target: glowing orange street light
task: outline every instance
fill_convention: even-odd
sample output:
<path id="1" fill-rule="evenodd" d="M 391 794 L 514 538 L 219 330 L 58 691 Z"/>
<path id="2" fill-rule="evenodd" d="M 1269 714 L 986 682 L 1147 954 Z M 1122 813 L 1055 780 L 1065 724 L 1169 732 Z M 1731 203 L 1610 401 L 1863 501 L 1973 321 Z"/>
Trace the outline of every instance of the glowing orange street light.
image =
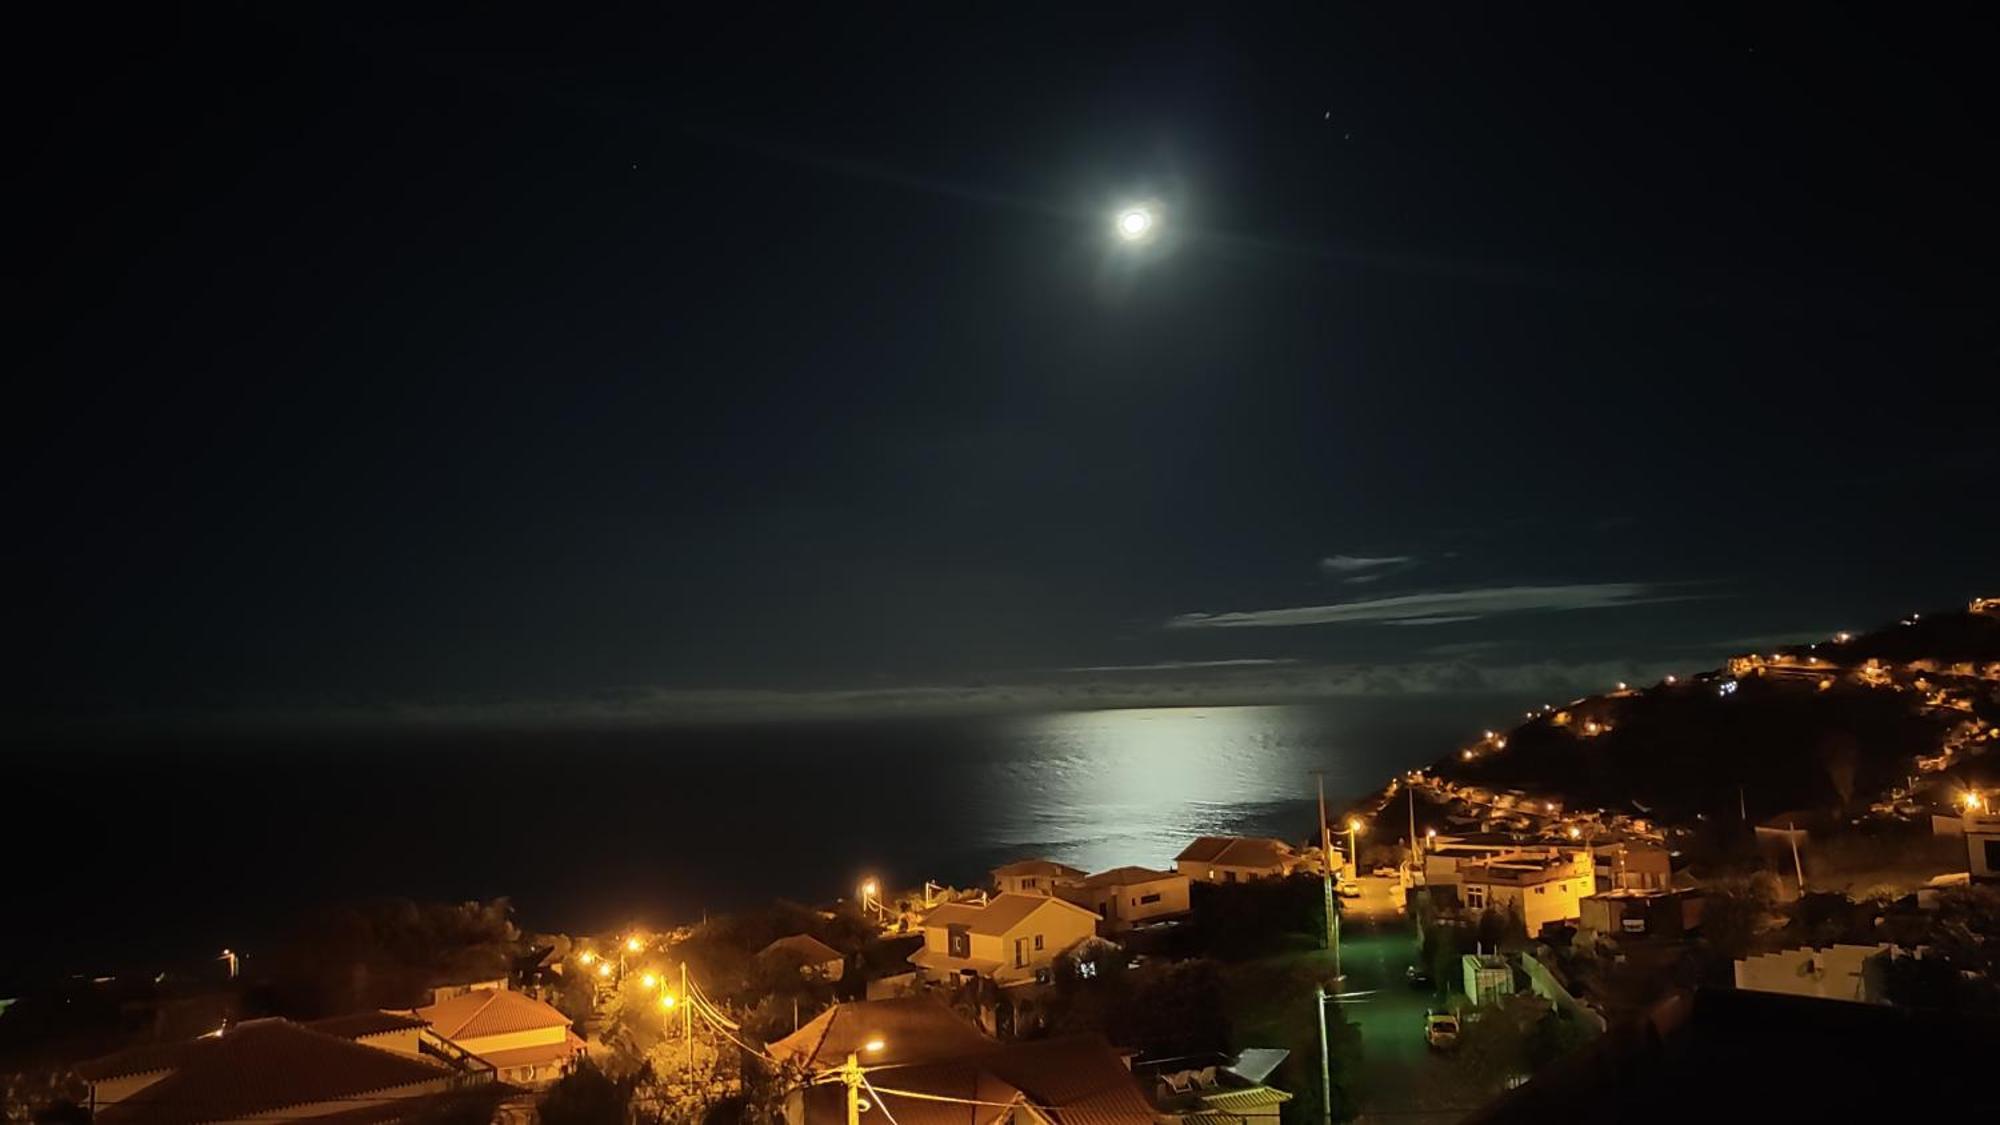
<path id="1" fill-rule="evenodd" d="M 864 1049 L 871 1053 L 878 1053 L 885 1048 L 885 1043 L 881 1038 L 877 1037 L 868 1040 L 864 1045 Z"/>
<path id="2" fill-rule="evenodd" d="M 628 951 L 636 953 L 643 949 L 643 942 L 639 937 L 634 936 L 627 939 L 625 944 Z"/>
<path id="3" fill-rule="evenodd" d="M 656 974 L 649 972 L 643 975 L 641 983 L 645 989 L 650 990 L 656 988 L 659 983 L 659 979 Z"/>
<path id="4" fill-rule="evenodd" d="M 676 1007 L 676 998 L 671 994 L 665 994 L 660 997 L 659 1004 L 661 1010 L 670 1011 Z"/>
<path id="5" fill-rule="evenodd" d="M 612 970 L 612 965 L 608 962 L 600 962 L 598 968 L 598 975 L 601 977 L 610 977 Z"/>
<path id="6" fill-rule="evenodd" d="M 579 955 L 578 959 L 581 964 L 585 966 L 591 965 L 596 959 L 595 954 L 589 951 L 584 951 Z"/>

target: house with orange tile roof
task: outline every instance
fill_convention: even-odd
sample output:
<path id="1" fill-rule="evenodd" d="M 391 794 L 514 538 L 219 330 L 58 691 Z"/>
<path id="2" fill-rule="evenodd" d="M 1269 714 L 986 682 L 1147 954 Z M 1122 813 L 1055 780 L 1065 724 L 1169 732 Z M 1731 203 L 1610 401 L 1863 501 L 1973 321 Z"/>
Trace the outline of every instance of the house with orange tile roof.
<path id="1" fill-rule="evenodd" d="M 920 978 L 928 982 L 947 982 L 958 978 L 985 977 L 1004 987 L 1031 983 L 1048 970 L 1059 955 L 1096 936 L 1098 915 L 1063 899 L 1037 894 L 1001 893 L 982 905 L 951 903 L 934 908 L 923 922 L 924 945 L 909 957 Z"/>
<path id="2" fill-rule="evenodd" d="M 1194 880 L 1212 883 L 1232 883 L 1290 876 L 1303 860 L 1286 842 L 1270 838 L 1215 836 L 1204 836 L 1196 839 L 1176 857 L 1176 871 Z"/>
<path id="3" fill-rule="evenodd" d="M 774 940 L 756 955 L 760 961 L 784 959 L 796 960 L 802 975 L 828 981 L 838 981 L 842 979 L 846 965 L 846 956 L 809 934 L 794 934 Z"/>
<path id="4" fill-rule="evenodd" d="M 504 1083 L 529 1087 L 544 1086 L 559 1077 L 565 1064 L 584 1049 L 584 1042 L 572 1032 L 570 1019 L 554 1007 L 521 993 L 501 988 L 479 988 L 415 1010 L 410 1014 L 429 1023 L 431 1032 L 461 1050 L 491 1065 Z"/>
<path id="5" fill-rule="evenodd" d="M 989 1122 L 1047 1125 L 1156 1125 L 1161 1119 L 1120 1055 L 1100 1037 L 1089 1034 L 1039 1040 L 992 1043 L 979 1052 L 946 1056 L 927 1062 L 876 1071 L 869 1076 L 868 1100 L 879 1107 L 883 1117 L 900 1125 L 968 1125 Z M 796 1095 L 786 1117 L 791 1125 L 842 1125 L 846 1120 L 846 1091 L 840 1082 L 811 1084 Z"/>
<path id="6" fill-rule="evenodd" d="M 983 1122 L 1053 1125 L 1155 1125 L 1159 1118 L 1123 1058 L 1096 1035 L 1083 1035 L 1032 1041 L 1001 1042 L 987 1036 L 965 1018 L 931 997 L 837 1004 L 768 1048 L 770 1055 L 816 1079 L 834 1073 L 852 1056 L 869 1067 L 871 1088 L 862 1095 L 898 1125 L 966 1125 Z M 789 1096 L 784 1114 L 788 1125 L 842 1125 L 846 1120 L 846 1090 L 837 1080 L 805 1084 Z"/>
<path id="7" fill-rule="evenodd" d="M 368 1039 L 399 1039 L 416 1030 L 406 1018 L 380 1013 L 364 1013 L 320 1023 L 325 1030 L 276 1018 L 247 1021 L 195 1040 L 146 1046 L 79 1063 L 74 1071 L 90 1085 L 89 1106 L 98 1125 L 207 1125 L 211 1123 L 295 1121 L 321 1125 L 377 1125 L 429 1116 L 471 1097 L 488 1108 L 511 1091 L 486 1068 L 460 1068 L 416 1052 L 369 1044 Z"/>

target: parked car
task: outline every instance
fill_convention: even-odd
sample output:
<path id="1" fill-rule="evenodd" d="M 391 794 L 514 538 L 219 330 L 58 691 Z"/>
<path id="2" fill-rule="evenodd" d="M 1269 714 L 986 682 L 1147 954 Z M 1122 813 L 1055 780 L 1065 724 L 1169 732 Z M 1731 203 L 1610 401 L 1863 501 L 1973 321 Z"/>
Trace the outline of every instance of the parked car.
<path id="1" fill-rule="evenodd" d="M 1427 990 L 1433 987 L 1433 981 L 1428 971 L 1419 965 L 1413 964 L 1406 967 L 1405 978 L 1411 988 Z"/>
<path id="2" fill-rule="evenodd" d="M 1457 1017 L 1449 1012 L 1427 1011 L 1425 1015 L 1425 1035 L 1427 1043 L 1432 1049 L 1445 1050 L 1457 1045 L 1460 1027 Z"/>
<path id="3" fill-rule="evenodd" d="M 1372 871 L 1372 875 L 1376 877 L 1387 878 L 1394 878 L 1398 876 L 1399 872 L 1396 867 L 1387 865 L 1378 865 Z"/>
<path id="4" fill-rule="evenodd" d="M 1362 897 L 1363 893 L 1362 887 L 1356 882 L 1343 882 L 1338 885 L 1338 893 L 1342 898 L 1351 899 L 1357 899 Z"/>

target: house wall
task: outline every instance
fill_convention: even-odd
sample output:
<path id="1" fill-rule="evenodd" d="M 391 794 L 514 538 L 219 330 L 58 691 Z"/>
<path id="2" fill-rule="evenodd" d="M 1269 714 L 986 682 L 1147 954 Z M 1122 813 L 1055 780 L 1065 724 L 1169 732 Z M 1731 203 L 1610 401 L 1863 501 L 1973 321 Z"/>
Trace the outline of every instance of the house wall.
<path id="1" fill-rule="evenodd" d="M 1065 887 L 1059 897 L 1099 914 L 1106 929 L 1116 931 L 1145 921 L 1187 913 L 1191 909 L 1190 898 L 1191 879 L 1184 875 L 1176 874 L 1164 878 L 1111 887 Z M 1148 898 L 1157 898 L 1152 902 L 1141 901 Z"/>
<path id="2" fill-rule="evenodd" d="M 1003 967 L 994 974 L 996 982 L 1006 984 L 1033 980 L 1037 970 L 1048 966 L 1059 954 L 1096 934 L 1096 919 L 1079 911 L 1057 908 L 1044 908 L 1034 912 L 1005 935 L 985 939 L 992 942 L 992 953 L 979 953 L 980 935 L 974 935 L 975 956 L 990 956 L 1000 959 Z M 1015 941 L 1026 938 L 1026 966 L 1015 965 Z M 1036 934 L 1042 937 L 1042 949 L 1034 949 Z"/>
<path id="3" fill-rule="evenodd" d="M 1885 1003 L 1878 975 L 1867 971 L 1867 959 L 1890 948 L 1886 943 L 1872 946 L 1835 945 L 1825 951 L 1802 948 L 1755 956 L 1734 962 L 1734 982 L 1738 989 L 1871 1003 Z"/>
<path id="4" fill-rule="evenodd" d="M 994 880 L 998 893 L 1018 893 L 1046 895 L 1054 894 L 1058 888 L 1075 881 L 1058 875 L 1035 874 L 1031 875 L 997 875 Z"/>
<path id="5" fill-rule="evenodd" d="M 1572 876 L 1527 886 L 1517 886 L 1512 884 L 1467 882 L 1461 888 L 1461 900 L 1471 909 L 1519 906 L 1529 936 L 1535 936 L 1548 923 L 1580 919 L 1583 899 L 1594 893 L 1593 879 L 1587 876 Z M 1482 907 L 1473 906 L 1473 899 L 1483 897 Z"/>
<path id="6" fill-rule="evenodd" d="M 1280 878 L 1289 873 L 1288 868 L 1282 866 L 1266 867 L 1251 867 L 1232 865 L 1222 865 L 1186 860 L 1176 860 L 1176 871 L 1190 879 L 1212 883 L 1247 882 L 1263 879 Z"/>
<path id="7" fill-rule="evenodd" d="M 1967 869 L 1974 880 L 2000 880 L 2000 816 L 1989 814 L 1967 815 L 1963 820 L 1968 865 Z"/>
<path id="8" fill-rule="evenodd" d="M 477 1056 L 492 1052 L 563 1043 L 568 1029 L 564 1026 L 558 1026 L 531 1029 L 517 1032 L 451 1040 L 457 1045 Z"/>

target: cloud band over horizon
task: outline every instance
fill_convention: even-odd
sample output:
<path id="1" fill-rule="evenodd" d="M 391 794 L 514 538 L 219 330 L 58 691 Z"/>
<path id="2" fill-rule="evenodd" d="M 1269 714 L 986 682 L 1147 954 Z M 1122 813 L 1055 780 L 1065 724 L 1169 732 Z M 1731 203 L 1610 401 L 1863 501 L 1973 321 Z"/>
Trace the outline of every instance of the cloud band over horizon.
<path id="1" fill-rule="evenodd" d="M 1164 622 L 1167 629 L 1286 627 L 1372 623 L 1411 625 L 1432 625 L 1474 620 L 1497 614 L 1608 609 L 1687 599 L 1698 595 L 1664 593 L 1665 586 L 1630 582 L 1503 587 L 1403 595 L 1352 602 L 1259 610 L 1181 614 Z"/>

